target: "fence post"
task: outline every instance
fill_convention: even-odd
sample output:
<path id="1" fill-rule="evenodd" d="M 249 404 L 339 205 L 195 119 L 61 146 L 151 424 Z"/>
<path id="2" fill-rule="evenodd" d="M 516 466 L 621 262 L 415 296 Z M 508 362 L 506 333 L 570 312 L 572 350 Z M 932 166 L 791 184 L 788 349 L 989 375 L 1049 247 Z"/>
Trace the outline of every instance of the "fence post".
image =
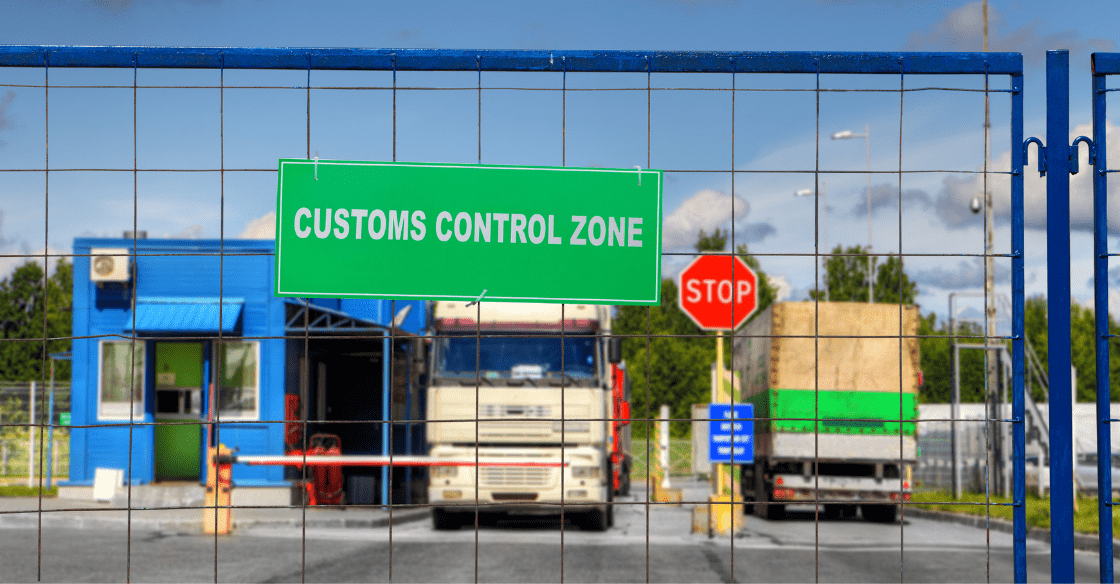
<path id="1" fill-rule="evenodd" d="M 1050 403 L 1049 414 L 1051 441 L 1051 580 L 1055 582 L 1074 582 L 1073 516 L 1072 403 L 1072 391 L 1070 375 L 1071 360 L 1070 277 L 1069 138 L 1068 50 L 1047 51 L 1046 149 L 1047 153 L 1047 247 L 1048 367 Z"/>
<path id="2" fill-rule="evenodd" d="M 1093 143 L 1096 150 L 1093 169 L 1094 213 L 1094 286 L 1096 307 L 1108 307 L 1108 245 L 1106 147 L 1106 89 L 1105 76 L 1094 74 L 1092 80 Z M 1098 509 L 1100 553 L 1100 582 L 1113 582 L 1113 548 L 1111 456 L 1110 392 L 1097 390 L 1096 429 L 1098 460 Z M 1097 308 L 1095 314 L 1096 388 L 1110 388 L 1109 353 L 1110 335 L 1108 310 Z"/>
<path id="3" fill-rule="evenodd" d="M 34 443 L 36 414 L 35 407 L 35 398 L 36 382 L 31 380 L 30 384 L 29 395 L 30 409 L 28 446 L 27 450 L 28 456 L 28 488 L 34 488 L 34 472 L 35 468 L 34 459 Z"/>
<path id="4" fill-rule="evenodd" d="M 660 487 L 663 489 L 669 489 L 671 485 L 669 476 L 670 470 L 670 459 L 669 452 L 670 444 L 669 433 L 670 435 L 669 420 L 670 414 L 668 405 L 663 404 L 660 408 L 660 417 L 659 426 L 660 430 L 659 443 L 659 461 L 662 473 Z"/>

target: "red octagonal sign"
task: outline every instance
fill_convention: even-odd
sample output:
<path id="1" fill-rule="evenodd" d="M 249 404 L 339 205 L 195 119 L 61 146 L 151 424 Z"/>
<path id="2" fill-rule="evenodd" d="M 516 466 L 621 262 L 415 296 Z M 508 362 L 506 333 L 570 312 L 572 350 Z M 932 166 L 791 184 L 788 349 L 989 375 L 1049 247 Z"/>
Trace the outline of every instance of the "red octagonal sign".
<path id="1" fill-rule="evenodd" d="M 680 284 L 678 294 L 678 306 L 703 330 L 733 330 L 739 327 L 756 311 L 758 303 L 757 276 L 753 271 L 740 257 L 731 255 L 705 255 L 695 259 L 680 274 Z"/>

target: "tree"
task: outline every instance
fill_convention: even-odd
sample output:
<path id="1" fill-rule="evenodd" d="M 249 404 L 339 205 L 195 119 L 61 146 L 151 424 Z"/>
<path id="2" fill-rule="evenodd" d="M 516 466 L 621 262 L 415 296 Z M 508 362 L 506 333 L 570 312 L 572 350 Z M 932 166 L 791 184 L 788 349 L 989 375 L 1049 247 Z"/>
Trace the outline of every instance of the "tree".
<path id="1" fill-rule="evenodd" d="M 44 269 L 37 263 L 29 261 L 16 269 L 11 275 L 0 282 L 0 338 L 13 341 L 0 343 L 0 379 L 11 381 L 43 380 L 50 373 L 44 369 L 46 353 L 70 351 L 73 278 L 73 265 L 63 259 L 58 262 L 54 273 L 44 283 Z M 56 366 L 56 379 L 69 379 L 69 362 L 58 362 Z"/>
<path id="2" fill-rule="evenodd" d="M 953 368 L 952 339 L 946 323 L 938 325 L 935 313 L 931 312 L 926 316 L 919 316 L 920 320 L 918 328 L 920 364 L 924 380 L 923 385 L 919 388 L 920 402 L 927 403 L 949 403 L 952 398 Z M 978 350 L 960 350 L 961 403 L 984 403 L 985 380 L 983 352 Z M 957 342 L 974 344 L 980 341 L 961 337 L 982 336 L 980 327 L 972 323 L 962 323 L 956 328 Z"/>
<path id="3" fill-rule="evenodd" d="M 868 302 L 868 251 L 860 245 L 844 248 L 838 244 L 825 264 L 825 286 L 828 292 L 827 300 L 834 301 Z M 918 292 L 916 284 L 905 274 L 901 257 L 892 256 L 880 265 L 878 256 L 871 256 L 871 267 L 875 272 L 876 278 L 873 284 L 875 301 L 881 303 L 891 303 L 914 304 Z M 826 298 L 824 291 L 811 291 L 809 297 L 822 301 Z"/>

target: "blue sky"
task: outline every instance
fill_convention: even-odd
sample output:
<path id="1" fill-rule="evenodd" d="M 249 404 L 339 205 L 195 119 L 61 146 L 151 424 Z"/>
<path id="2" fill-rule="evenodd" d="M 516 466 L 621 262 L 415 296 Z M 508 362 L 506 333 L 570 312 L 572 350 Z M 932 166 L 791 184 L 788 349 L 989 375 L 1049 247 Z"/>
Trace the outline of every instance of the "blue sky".
<path id="1" fill-rule="evenodd" d="M 427 2 L 293 2 L 174 0 L 7 3 L 0 32 L 5 44 L 357 47 L 422 48 L 834 51 L 981 50 L 980 2 L 835 1 Z M 737 92 L 735 108 L 735 168 L 768 171 L 812 168 L 818 150 L 822 169 L 857 171 L 867 168 L 865 141 L 829 141 L 830 132 L 870 128 L 871 168 L 897 171 L 900 162 L 905 169 L 977 170 L 983 167 L 983 99 L 977 92 L 907 92 L 900 124 L 898 93 L 824 93 L 821 99 L 819 145 L 814 92 Z M 568 92 L 565 133 L 561 134 L 560 92 L 487 89 L 482 94 L 482 159 L 487 163 L 567 165 L 629 167 L 647 162 L 646 96 L 644 75 L 569 75 L 568 88 L 613 88 L 607 92 Z M 137 155 L 140 168 L 275 168 L 277 158 L 306 156 L 306 93 L 295 89 L 227 89 L 222 105 L 215 89 L 139 89 Z M 666 175 L 665 251 L 688 251 L 697 229 L 735 226 L 737 240 L 759 254 L 812 253 L 814 236 L 812 199 L 792 197 L 795 191 L 813 186 L 813 174 L 761 173 L 716 173 Z M 131 172 L 52 172 L 50 218 L 42 211 L 43 174 L 0 172 L 0 253 L 69 252 L 74 236 L 116 235 L 133 224 L 133 188 Z M 991 0 L 990 49 L 1023 52 L 1026 63 L 1026 135 L 1044 137 L 1044 50 L 1062 48 L 1071 50 L 1071 129 L 1089 135 L 1089 53 L 1117 50 L 1118 4 L 1100 0 L 1057 11 L 1053 2 Z M 224 189 L 218 172 L 141 173 L 136 188 L 137 223 L 153 237 L 209 237 L 260 234 L 274 205 L 275 175 L 268 172 L 226 172 Z M 923 173 L 872 177 L 872 228 L 875 251 L 926 254 L 982 253 L 982 222 L 966 206 L 983 187 L 977 175 Z M 729 75 L 660 76 L 653 87 L 691 89 L 653 93 L 648 155 L 654 168 L 728 169 L 731 163 L 731 98 Z M 132 168 L 132 90 L 128 89 L 51 89 L 50 154 L 52 168 Z M 398 93 L 397 154 L 399 160 L 476 162 L 479 141 L 477 92 L 408 90 Z M 327 159 L 386 159 L 392 157 L 392 97 L 386 90 L 317 90 L 312 93 L 312 151 Z M 44 102 L 42 85 L 42 69 L 0 70 L 0 160 L 0 168 L 42 168 L 44 158 Z M 866 174 L 820 174 L 828 245 L 867 243 Z M 945 315 L 948 292 L 981 290 L 982 267 L 959 257 L 907 258 L 907 271 L 918 281 L 923 309 Z M 1091 249 L 1086 172 L 1074 177 L 1072 287 L 1078 301 L 1091 301 Z M 1044 191 L 1036 172 L 1028 174 L 1028 294 L 1045 291 Z M 763 269 L 786 280 L 792 299 L 804 298 L 814 279 L 813 258 L 761 254 Z M 1008 102 L 1004 94 L 992 94 L 992 169 L 1008 165 Z M 132 85 L 131 71 L 51 71 L 51 85 Z M 302 87 L 306 73 L 228 71 L 225 85 Z M 218 85 L 216 71 L 140 71 L 140 85 Z M 483 87 L 560 88 L 558 74 L 483 74 Z M 312 73 L 312 86 L 384 87 L 390 81 L 385 73 Z M 476 87 L 474 74 L 400 74 L 398 84 L 410 87 Z M 812 77 L 738 75 L 738 89 L 812 89 Z M 997 207 L 996 250 L 1007 251 L 1006 181 L 989 176 Z M 898 77 L 822 79 L 822 88 L 898 89 Z M 907 79 L 908 86 L 982 87 L 976 78 Z M 997 261 L 997 287 L 1008 291 L 1007 261 Z M 688 259 L 670 255 L 664 272 L 675 273 Z M 1120 232 L 1120 212 L 1109 222 Z M 218 137 L 225 131 L 224 160 Z"/>

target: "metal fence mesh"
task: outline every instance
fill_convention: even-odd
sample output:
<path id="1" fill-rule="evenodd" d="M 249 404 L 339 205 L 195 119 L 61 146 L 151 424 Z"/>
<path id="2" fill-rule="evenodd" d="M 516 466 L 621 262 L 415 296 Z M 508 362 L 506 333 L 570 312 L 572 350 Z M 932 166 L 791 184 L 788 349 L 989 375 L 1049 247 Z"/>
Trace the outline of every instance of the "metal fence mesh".
<path id="1" fill-rule="evenodd" d="M 151 487 L 175 476 L 177 461 L 157 454 L 160 441 L 228 442 L 242 447 L 235 455 L 280 454 L 287 433 L 296 432 L 299 456 L 310 457 L 314 433 L 342 434 L 342 452 L 363 443 L 364 453 L 393 457 L 424 454 L 423 431 L 438 424 L 471 423 L 477 434 L 491 422 L 480 411 L 484 377 L 478 367 L 457 389 L 475 394 L 475 406 L 462 415 L 425 419 L 428 344 L 449 336 L 430 332 L 422 340 L 393 321 L 401 304 L 389 301 L 387 314 L 346 315 L 341 304 L 270 299 L 271 325 L 251 324 L 261 316 L 246 298 L 243 308 L 227 301 L 244 280 L 269 275 L 273 252 L 242 240 L 270 236 L 278 157 L 664 169 L 667 207 L 701 193 L 695 208 L 720 219 L 700 223 L 695 216 L 668 216 L 663 266 L 667 278 L 698 255 L 693 248 L 697 226 L 714 225 L 727 231 L 724 247 L 713 253 L 751 256 L 772 274 L 814 274 L 781 291 L 802 301 L 826 287 L 824 262 L 846 259 L 896 261 L 907 269 L 936 274 L 964 260 L 979 265 L 979 273 L 1021 267 L 1021 220 L 986 250 L 982 241 L 928 246 L 919 221 L 930 212 L 911 185 L 962 184 L 1008 194 L 1009 204 L 985 219 L 1000 222 L 1022 218 L 1021 161 L 991 164 L 984 131 L 961 137 L 937 129 L 931 110 L 973 114 L 978 124 L 990 94 L 996 121 L 991 143 L 1021 143 L 1021 57 L 1012 55 L 18 49 L 0 52 L 0 89 L 41 108 L 39 143 L 8 144 L 16 154 L 0 164 L 4 189 L 25 193 L 26 225 L 42 251 L 4 256 L 54 267 L 60 259 L 89 271 L 96 258 L 118 252 L 135 270 L 159 264 L 171 283 L 157 288 L 163 296 L 208 296 L 217 315 L 217 328 L 185 332 L 141 328 L 138 288 L 150 284 L 135 272 L 126 286 L 93 284 L 78 274 L 73 311 L 119 310 L 130 321 L 58 334 L 48 326 L 50 274 L 40 280 L 47 303 L 29 355 L 46 365 L 48 345 L 73 343 L 75 397 L 67 452 L 58 451 L 73 487 L 93 487 L 96 466 L 123 470 L 122 490 L 98 511 L 124 512 L 123 570 L 106 578 L 144 579 L 169 576 L 132 561 L 147 549 L 132 524 L 160 513 L 203 511 L 198 502 L 155 505 Z M 674 366 L 707 359 L 714 336 L 696 331 L 684 335 L 653 321 L 673 309 L 676 298 L 663 298 L 661 307 L 644 310 L 641 326 L 622 333 L 627 353 L 643 358 L 627 364 L 634 378 L 631 422 L 651 438 L 634 441 L 629 472 L 633 485 L 646 485 L 654 426 L 663 401 L 674 401 L 674 424 L 692 422 L 687 409 L 696 395 L 708 396 L 707 361 L 700 376 L 668 384 Z M 372 569 L 374 579 L 424 579 L 415 555 L 403 566 L 393 553 L 417 536 L 393 522 L 403 516 L 426 510 L 430 472 L 391 464 L 385 471 L 346 471 L 341 508 L 351 512 L 385 510 L 385 547 Z M 304 490 L 319 469 L 258 471 L 234 465 L 233 516 L 256 517 L 268 511 L 297 527 L 299 546 L 276 544 L 299 558 L 295 578 L 319 577 L 320 511 Z M 1001 452 L 1009 452 L 1011 419 L 961 420 L 970 485 L 991 493 L 995 436 L 1005 436 Z M 647 497 L 622 497 L 610 501 L 616 515 L 634 513 L 631 528 L 644 533 L 644 555 L 627 579 L 661 580 L 667 569 L 651 549 L 650 531 L 670 508 Z M 483 581 L 496 578 L 488 558 L 491 527 L 479 518 L 488 508 L 510 508 L 510 502 L 467 495 L 474 549 L 450 578 Z M 821 534 L 827 499 L 805 500 L 811 555 L 802 556 L 798 579 L 829 580 L 831 547 L 838 543 Z M 878 109 L 874 165 L 869 123 L 863 136 L 868 159 L 823 150 L 832 126 L 859 128 L 850 107 Z M 385 398 L 317 398 L 336 371 L 383 370 Z M 194 384 L 207 394 L 156 369 L 165 347 L 199 346 L 210 378 Z M 551 505 L 559 516 L 554 580 L 593 577 L 568 550 L 577 526 L 570 501 Z M 945 487 L 945 433 L 915 422 L 922 446 L 914 480 Z M 908 563 L 908 503 L 903 472 L 885 478 L 897 486 L 897 548 L 887 561 L 900 580 L 925 570 Z M 917 335 L 932 346 L 960 343 L 1011 345 L 1019 331 L 980 328 Z M 235 542 L 215 535 L 209 542 L 207 579 L 253 578 L 238 569 Z M 733 534 L 715 539 L 731 580 L 749 576 L 749 553 Z M 4 511 L 38 519 L 54 514 L 89 514 L 88 506 L 53 505 L 40 496 L 32 507 Z M 867 215 L 868 249 L 832 249 L 863 242 L 863 231 L 825 231 L 827 218 Z M 672 439 L 670 476 L 694 474 L 691 441 Z M 19 573 L 48 580 L 58 559 L 44 544 L 39 524 L 34 572 Z M 849 212 L 829 211 L 825 183 L 863 195 Z M 471 467 L 475 479 L 531 484 L 537 474 Z M 774 227 L 747 219 L 785 214 L 802 218 L 785 239 L 769 239 Z M 930 154 L 950 138 L 968 153 L 956 167 Z M 817 449 L 824 433 L 816 394 L 804 422 Z M 42 452 L 43 435 L 56 421 L 1 421 L 5 432 L 35 427 Z M 611 417 L 570 417 L 565 407 L 566 380 L 560 382 L 560 424 L 609 422 Z M 811 189 L 812 208 L 792 198 L 753 196 L 760 192 Z M 991 293 L 1023 300 L 1022 281 L 1001 281 Z M 767 117 L 780 102 L 796 103 L 797 114 L 781 121 Z M 703 488 L 686 492 L 684 505 L 710 506 Z M 110 396 L 105 370 L 117 367 L 122 395 Z M 1005 579 L 1009 572 L 993 573 L 988 544 L 985 573 L 967 577 Z M 610 277 L 609 265 L 564 277 Z M 1001 392 L 982 379 L 978 392 L 986 403 Z M 190 459 L 206 482 L 206 449 Z M 501 455 L 491 444 L 474 449 L 476 459 Z M 257 486 L 274 490 L 260 499 L 240 498 Z M 120 360 L 109 362 L 109 342 L 119 342 Z M 781 146 L 788 132 L 810 138 Z M 217 521 L 222 505 L 212 503 L 208 521 Z M 566 442 L 556 445 L 562 459 L 574 451 Z M 759 155 L 765 144 L 778 144 L 774 156 Z M 1021 377 L 1002 400 L 1022 393 Z M 903 432 L 892 455 L 902 462 Z M 205 280 L 207 293 L 184 293 Z M 353 415 L 335 416 L 331 409 L 353 408 Z M 795 472 L 821 465 L 817 456 Z"/>

